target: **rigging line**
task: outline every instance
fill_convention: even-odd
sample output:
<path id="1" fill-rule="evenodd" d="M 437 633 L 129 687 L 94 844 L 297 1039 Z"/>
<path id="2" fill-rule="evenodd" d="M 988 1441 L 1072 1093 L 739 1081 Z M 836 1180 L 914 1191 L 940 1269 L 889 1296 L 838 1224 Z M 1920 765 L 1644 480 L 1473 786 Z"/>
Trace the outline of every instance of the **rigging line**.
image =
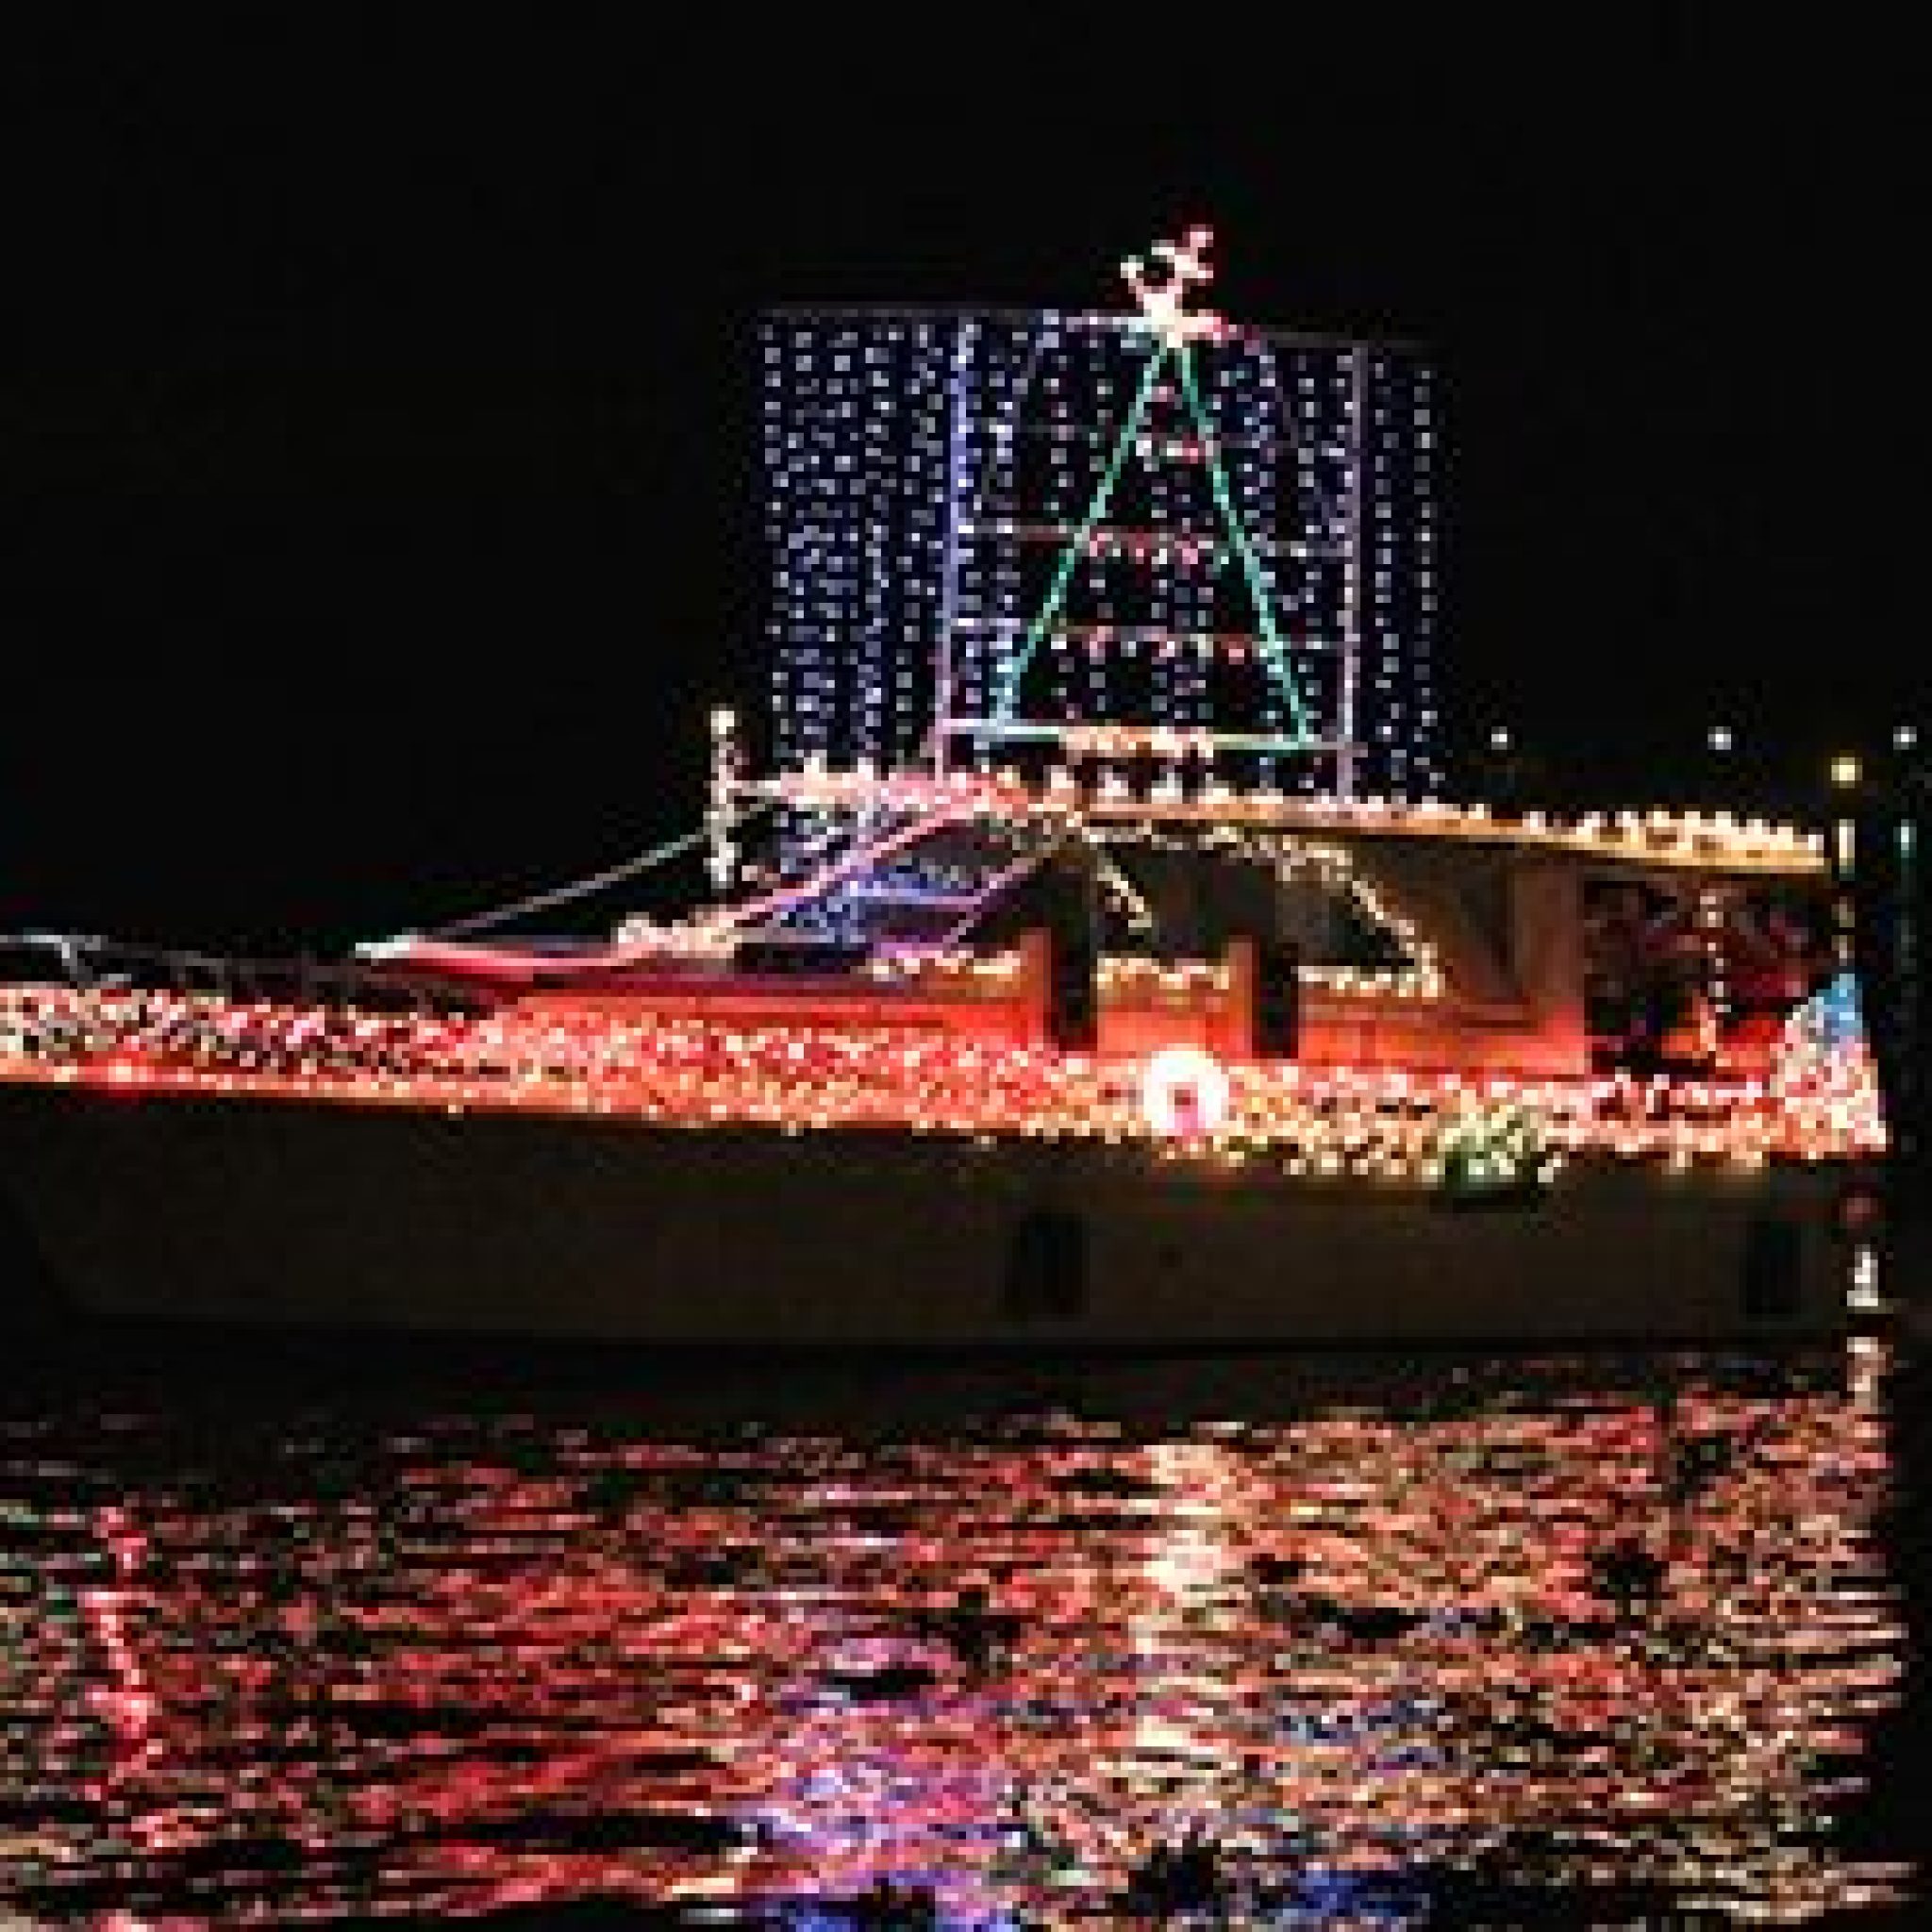
<path id="1" fill-rule="evenodd" d="M 458 939 L 499 925 L 531 912 L 541 911 L 581 898 L 676 858 L 713 837 L 713 827 L 704 826 L 665 842 L 589 877 L 529 896 L 508 906 L 467 916 L 431 930 L 425 937 L 441 940 Z M 741 825 L 755 816 L 772 809 L 775 801 L 758 800 L 733 816 L 731 825 Z"/>
<path id="2" fill-rule="evenodd" d="M 1076 532 L 1063 549 L 1045 601 L 1030 625 L 1021 645 L 1007 657 L 1000 669 L 993 707 L 994 716 L 1005 719 L 1012 717 L 1024 672 L 1066 599 L 1074 572 L 1093 532 L 1107 513 L 1135 436 L 1154 396 L 1158 378 L 1173 351 L 1159 345 L 1149 356 L 1125 423 Z"/>
<path id="3" fill-rule="evenodd" d="M 742 930 L 756 920 L 766 920 L 820 892 L 837 885 L 870 863 L 952 824 L 968 815 L 972 808 L 964 802 L 945 801 L 929 813 L 918 816 L 881 838 L 864 842 L 808 877 L 778 888 L 759 899 L 731 908 L 729 917 L 732 926 Z"/>
<path id="4" fill-rule="evenodd" d="M 827 822 L 814 831 L 808 825 L 795 851 L 770 879 L 774 891 L 818 877 L 823 863 L 828 863 L 833 853 L 843 843 L 848 851 L 870 836 L 870 829 L 883 818 L 902 808 L 869 800 L 858 807 L 852 823 Z M 795 808 L 807 818 L 831 815 L 826 808 Z M 735 918 L 735 912 L 727 912 L 727 918 Z"/>
<path id="5" fill-rule="evenodd" d="M 1342 516 L 1340 503 L 1310 471 L 1305 482 L 1291 460 L 1278 464 L 1277 495 L 1290 499 L 1299 531 L 1320 528 L 1325 544 L 1328 533 Z M 1258 342 L 1257 354 L 1274 369 L 1279 431 L 1273 442 L 1291 458 L 1307 444 L 1319 456 L 1327 453 L 1317 429 L 1311 427 L 1306 436 L 1295 419 L 1293 398 L 1280 370 L 1280 352 L 1265 342 Z M 1257 543 L 1250 534 L 1256 552 L 1307 561 L 1317 560 L 1317 547 L 1304 536 L 1272 543 Z M 1250 440 L 1220 437 L 1222 451 L 1250 446 Z M 1302 497 L 1312 498 L 1314 522 L 1300 517 Z M 1277 608 L 1300 601 L 1278 591 Z M 1271 439 L 1253 438 L 1252 447 L 1266 448 Z"/>
<path id="6" fill-rule="evenodd" d="M 1211 418 L 1208 414 L 1193 371 L 1191 353 L 1184 344 L 1176 355 L 1181 384 L 1207 454 L 1209 484 L 1255 605 L 1262 637 L 1261 653 L 1289 701 L 1294 733 L 1305 741 L 1313 737 L 1302 694 L 1290 658 L 1280 640 L 1274 608 L 1272 585 L 1263 575 L 1229 487 Z"/>
<path id="7" fill-rule="evenodd" d="M 1046 336 L 1036 330 L 1030 337 L 1024 360 L 1011 387 L 1007 422 L 989 421 L 988 427 L 996 443 L 1011 444 L 1021 432 L 1024 408 L 1046 353 Z M 960 525 L 977 527 L 992 497 L 997 457 L 991 457 L 980 465 L 977 475 L 977 489 L 974 500 L 966 506 Z M 921 757 L 934 755 L 941 722 L 937 717 L 921 741 Z M 940 649 L 941 658 L 948 654 L 950 633 L 958 627 L 956 615 L 941 617 L 943 630 Z M 949 546 L 954 553 L 948 566 L 952 577 L 958 577 L 957 542 Z"/>
<path id="8" fill-rule="evenodd" d="M 1023 409 L 1046 352 L 1046 340 L 1043 333 L 1035 333 L 1029 343 L 1026 358 L 1012 387 L 1009 408 L 1010 421 L 1003 427 L 996 424 L 990 425 L 992 436 L 1011 439 L 1019 435 Z M 968 506 L 967 515 L 975 523 L 987 508 L 991 490 L 991 466 L 982 466 L 976 501 Z"/>
<path id="9" fill-rule="evenodd" d="M 1017 881 L 1037 869 L 1046 856 L 1046 847 L 1042 844 L 1024 853 L 1005 867 L 998 869 L 973 898 L 970 909 L 946 931 L 939 943 L 943 947 L 958 947 L 970 942 L 975 928 L 991 906 Z"/>
<path id="10" fill-rule="evenodd" d="M 1129 921 L 1139 929 L 1153 931 L 1158 923 L 1144 896 L 1140 892 L 1118 861 L 1095 841 L 1091 846 L 1101 878 L 1113 886 L 1119 898 L 1127 905 Z"/>

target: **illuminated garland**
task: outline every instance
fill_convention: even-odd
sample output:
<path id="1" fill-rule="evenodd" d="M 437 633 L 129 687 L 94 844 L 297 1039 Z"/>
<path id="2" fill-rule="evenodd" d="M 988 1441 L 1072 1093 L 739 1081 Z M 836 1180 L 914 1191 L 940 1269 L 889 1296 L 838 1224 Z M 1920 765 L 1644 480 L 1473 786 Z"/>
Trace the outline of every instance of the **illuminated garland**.
<path id="1" fill-rule="evenodd" d="M 687 1128 L 745 1124 L 791 1130 L 862 1128 L 982 1137 L 1075 1139 L 1239 1162 L 1266 1160 L 1293 1174 L 1368 1175 L 1433 1182 L 1479 1142 L 1489 1158 L 1536 1159 L 1541 1168 L 1578 1156 L 1754 1166 L 1774 1158 L 1810 1161 L 1874 1154 L 1885 1145 L 1875 1079 L 1863 1050 L 1789 1056 L 1772 1081 L 1637 1079 L 1625 1074 L 1552 1081 L 1228 1062 L 1226 1108 L 1212 1132 L 1176 1140 L 1149 1120 L 1142 1096 L 1146 1062 L 1134 1057 L 1091 1058 L 872 1026 L 733 1024 L 657 1012 L 620 1020 L 604 1013 L 404 1016 L 226 1002 L 208 995 L 14 989 L 0 995 L 0 1077 L 282 1098 L 608 1114 Z M 1489 1110 L 1473 1129 L 1471 1108 Z"/>
<path id="2" fill-rule="evenodd" d="M 1560 1158 L 1548 1143 L 1544 1124 L 1533 1109 L 1513 1101 L 1493 1105 L 1472 1105 L 1446 1124 L 1438 1141 L 1437 1158 L 1444 1189 L 1454 1195 L 1476 1198 L 1547 1186 L 1560 1167 Z"/>
<path id="3" fill-rule="evenodd" d="M 1205 852 L 1268 867 L 1282 885 L 1311 876 L 1326 890 L 1344 896 L 1369 927 L 1385 935 L 1406 962 L 1397 969 L 1307 962 L 1298 973 L 1303 982 L 1346 995 L 1436 999 L 1443 992 L 1443 979 L 1437 950 L 1356 871 L 1352 856 L 1343 848 L 1229 825 L 1180 836 L 1151 823 L 1079 825 L 1077 834 L 1098 854 L 1116 844 L 1191 856 Z M 867 972 L 883 980 L 927 983 L 1010 979 L 1018 971 L 1017 954 L 985 956 L 961 948 L 938 948 L 883 954 L 867 962 Z M 1227 991 L 1226 966 L 1219 961 L 1161 961 L 1129 954 L 1108 954 L 1100 961 L 1098 978 L 1104 991 L 1141 989 L 1177 993 L 1194 990 Z M 1141 907 L 1136 928 L 1152 922 Z"/>
<path id="4" fill-rule="evenodd" d="M 879 774 L 871 769 L 836 770 L 824 759 L 808 759 L 801 771 L 746 783 L 742 790 L 826 811 L 873 805 L 907 808 L 971 806 L 991 817 L 1155 816 L 1173 821 L 1463 840 L 1507 841 L 1520 848 L 1540 846 L 1663 865 L 1726 866 L 1823 877 L 1828 869 L 1823 833 L 1731 811 L 1593 810 L 1573 818 L 1536 809 L 1513 816 L 1479 804 L 1457 805 L 1435 799 L 1300 797 L 1265 785 L 1243 790 L 1224 779 L 1203 777 L 1190 788 L 1180 778 L 1190 762 L 1212 751 L 1214 735 L 1170 727 L 1077 726 L 1077 747 L 1091 758 L 1166 759 L 1175 768 L 1167 777 L 1141 782 L 1122 772 L 1103 772 L 1089 785 L 1066 765 L 1053 767 L 1037 787 L 1016 772 L 982 775 L 958 772 L 942 783 L 916 774 Z"/>

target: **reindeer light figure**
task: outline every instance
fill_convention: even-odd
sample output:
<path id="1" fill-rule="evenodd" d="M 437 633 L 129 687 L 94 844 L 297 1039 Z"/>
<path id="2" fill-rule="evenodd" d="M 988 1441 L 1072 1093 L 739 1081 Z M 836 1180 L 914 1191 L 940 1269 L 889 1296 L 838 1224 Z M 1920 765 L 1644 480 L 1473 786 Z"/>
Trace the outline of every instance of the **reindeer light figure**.
<path id="1" fill-rule="evenodd" d="M 1181 242 L 1156 242 L 1149 251 L 1158 268 L 1151 275 L 1148 262 L 1138 255 L 1123 259 L 1121 271 L 1141 308 L 1142 323 L 1158 333 L 1169 347 L 1178 347 L 1191 340 L 1215 336 L 1224 328 L 1223 318 L 1212 310 L 1185 308 L 1193 291 L 1211 282 L 1213 273 L 1203 258 L 1213 236 L 1206 225 L 1189 227 Z"/>

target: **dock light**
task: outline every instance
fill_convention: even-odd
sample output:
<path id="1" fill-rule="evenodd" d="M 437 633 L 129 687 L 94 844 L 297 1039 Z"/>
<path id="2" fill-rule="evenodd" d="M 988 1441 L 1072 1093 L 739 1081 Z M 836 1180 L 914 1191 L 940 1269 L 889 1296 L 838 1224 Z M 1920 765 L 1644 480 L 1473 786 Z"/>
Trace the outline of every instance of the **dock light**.
<path id="1" fill-rule="evenodd" d="M 1718 753 L 1729 752 L 1733 747 L 1733 735 L 1729 726 L 1718 724 L 1710 728 L 1707 735 L 1707 741 L 1710 749 Z"/>
<path id="2" fill-rule="evenodd" d="M 1856 786 L 1860 779 L 1860 764 L 1857 757 L 1849 754 L 1839 754 L 1832 758 L 1829 769 L 1830 780 L 1834 786 L 1844 789 Z"/>
<path id="3" fill-rule="evenodd" d="M 1490 749 L 1499 752 L 1508 751 L 1511 744 L 1511 736 L 1507 727 L 1503 725 L 1493 726 L 1489 735 Z"/>
<path id="4" fill-rule="evenodd" d="M 1908 724 L 1899 725 L 1893 730 L 1892 741 L 1894 748 L 1900 751 L 1908 751 L 1915 748 L 1917 740 L 1916 726 Z"/>

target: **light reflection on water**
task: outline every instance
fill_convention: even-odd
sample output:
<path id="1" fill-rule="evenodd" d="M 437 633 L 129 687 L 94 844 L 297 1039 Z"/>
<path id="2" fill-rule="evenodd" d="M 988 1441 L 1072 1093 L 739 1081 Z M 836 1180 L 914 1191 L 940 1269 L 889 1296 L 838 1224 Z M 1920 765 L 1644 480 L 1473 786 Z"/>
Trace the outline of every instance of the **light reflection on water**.
<path id="1" fill-rule="evenodd" d="M 1891 1491 L 1884 1351 L 1868 1341 L 1845 1355 L 1768 1364 L 1684 1356 L 1633 1362 L 1377 1365 L 1098 1366 L 1052 1395 L 932 1370 L 893 1372 L 891 1412 L 791 1382 L 676 1376 L 628 1391 L 241 1402 L 231 1393 L 20 1399 L 0 1415 L 0 1916 L 172 1925 L 471 1915 L 602 1898 L 718 1909 L 710 1924 L 824 1924 L 880 1880 L 931 1889 L 945 1924 L 1119 1924 L 1152 1846 L 1207 1834 L 1229 1922 L 1300 1925 L 1543 1921 L 1634 1924 L 1672 1912 L 1787 1919 L 1916 1893 L 1911 1868 L 1857 1849 L 1833 1822 L 1859 1803 L 1869 1731 L 1897 1707 L 1907 1638 L 1874 1524 Z"/>

